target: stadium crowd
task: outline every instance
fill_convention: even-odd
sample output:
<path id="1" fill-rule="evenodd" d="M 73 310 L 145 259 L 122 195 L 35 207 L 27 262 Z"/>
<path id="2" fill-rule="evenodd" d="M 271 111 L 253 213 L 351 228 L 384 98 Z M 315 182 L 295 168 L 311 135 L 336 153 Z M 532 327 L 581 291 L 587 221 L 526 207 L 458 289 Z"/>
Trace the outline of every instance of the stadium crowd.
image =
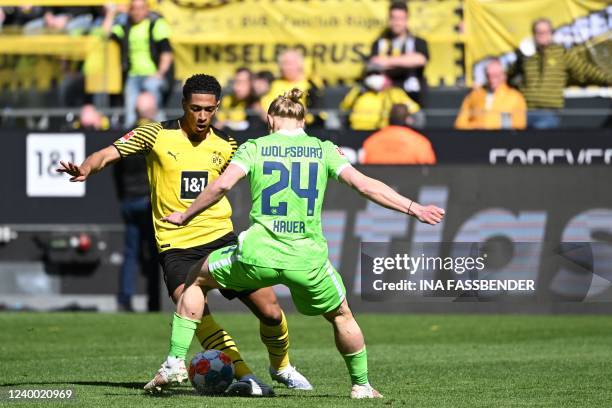
<path id="1" fill-rule="evenodd" d="M 305 102 L 311 112 L 307 119 L 308 126 L 373 131 L 387 127 L 393 117 L 395 127 L 398 118 L 391 111 L 398 105 L 405 106 L 408 114 L 401 126 L 419 130 L 427 126 L 427 110 L 431 107 L 430 94 L 424 72 L 430 58 L 427 40 L 412 34 L 407 3 L 394 1 L 389 7 L 388 26 L 371 45 L 370 55 L 363 62 L 363 75 L 354 85 L 343 87 L 339 102 L 329 97 L 329 88 L 315 76 L 308 76 L 304 58 L 297 49 L 288 49 L 278 54 L 278 76 L 268 71 L 253 72 L 248 66 L 239 68 L 227 85 L 216 121 L 218 127 L 236 131 L 265 131 L 264 117 L 267 107 L 273 97 L 295 86 L 305 91 Z M 181 84 L 175 77 L 170 25 L 161 15 L 151 10 L 145 0 L 131 0 L 128 5 L 109 5 L 102 7 L 41 7 L 25 6 L 0 8 L 0 26 L 3 31 L 16 31 L 28 35 L 43 33 L 87 34 L 104 36 L 120 45 L 124 83 L 122 95 L 110 98 L 110 106 L 123 106 L 124 111 L 120 118 L 109 118 L 97 111 L 110 96 L 85 93 L 83 63 L 64 61 L 62 80 L 57 86 L 58 104 L 65 107 L 81 106 L 79 117 L 69 119 L 69 128 L 104 130 L 114 128 L 130 129 L 136 122 L 137 101 L 141 93 L 152 94 L 156 105 L 156 120 L 165 120 L 165 110 L 170 107 L 173 93 Z M 578 54 L 553 43 L 553 26 L 550 20 L 539 17 L 532 26 L 535 49 L 530 54 L 518 50 L 516 62 L 509 64 L 493 58 L 486 65 L 486 82 L 475 85 L 464 98 L 453 125 L 458 129 L 487 129 L 559 128 L 560 124 L 560 111 L 564 106 L 563 91 L 568 84 L 597 85 L 612 85 L 612 74 Z"/>

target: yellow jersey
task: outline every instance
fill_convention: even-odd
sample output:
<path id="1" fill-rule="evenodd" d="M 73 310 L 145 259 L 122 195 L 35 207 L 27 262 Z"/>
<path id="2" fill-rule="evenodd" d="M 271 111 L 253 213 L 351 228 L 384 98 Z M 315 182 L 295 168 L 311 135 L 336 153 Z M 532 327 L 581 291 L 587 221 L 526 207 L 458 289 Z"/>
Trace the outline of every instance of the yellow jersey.
<path id="1" fill-rule="evenodd" d="M 341 103 L 341 109 L 349 112 L 349 122 L 351 129 L 358 130 L 366 130 L 381 129 L 388 125 L 389 115 L 393 104 L 405 104 L 408 108 L 410 114 L 414 114 L 420 110 L 420 106 L 407 95 L 403 89 L 396 87 L 391 87 L 378 92 L 370 90 L 364 89 L 360 86 L 356 86 L 350 90 Z"/>
<path id="2" fill-rule="evenodd" d="M 122 158 L 134 154 L 142 154 L 146 156 L 148 178 L 150 187 L 154 229 L 159 252 L 171 249 L 193 247 L 211 242 L 233 231 L 231 219 L 232 211 L 228 200 L 224 198 L 216 204 L 191 219 L 187 225 L 180 227 L 161 221 L 162 217 L 176 211 L 184 212 L 204 188 L 224 171 L 237 148 L 237 142 L 225 133 L 212 127 L 205 139 L 199 142 L 192 142 L 182 130 L 178 119 L 159 123 L 151 123 L 138 127 L 117 140 L 114 144 Z"/>

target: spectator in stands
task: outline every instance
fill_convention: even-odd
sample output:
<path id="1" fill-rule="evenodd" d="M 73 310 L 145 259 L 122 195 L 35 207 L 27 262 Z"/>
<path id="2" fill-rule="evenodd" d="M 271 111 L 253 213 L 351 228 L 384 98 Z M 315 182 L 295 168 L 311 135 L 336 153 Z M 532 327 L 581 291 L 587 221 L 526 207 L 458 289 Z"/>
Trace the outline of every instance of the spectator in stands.
<path id="1" fill-rule="evenodd" d="M 58 94 L 60 106 L 66 106 L 70 107 L 82 105 L 92 101 L 98 105 L 107 104 L 106 95 L 102 94 L 86 94 L 86 72 L 92 68 L 91 62 L 94 62 L 93 67 L 99 59 L 101 55 L 97 58 L 88 59 L 89 63 L 75 60 L 71 58 L 63 59 L 61 63 L 62 67 L 62 73 L 60 82 L 58 85 Z M 104 37 L 110 30 L 116 15 L 116 10 L 123 7 L 126 12 L 128 6 L 117 6 L 113 4 L 108 4 L 103 7 L 89 8 L 91 15 L 82 16 L 82 24 L 80 28 L 75 30 L 70 34 L 75 34 L 79 33 L 95 36 Z M 112 8 L 113 12 L 109 12 Z"/>
<path id="2" fill-rule="evenodd" d="M 232 93 L 223 97 L 221 103 L 220 108 L 216 116 L 217 121 L 216 126 L 220 128 L 226 127 L 235 131 L 241 131 L 249 128 L 249 123 L 253 115 L 249 115 L 247 111 L 254 109 L 257 102 L 253 89 L 253 74 L 248 68 L 242 67 L 237 70 L 232 81 Z"/>
<path id="3" fill-rule="evenodd" d="M 487 64 L 486 71 L 487 83 L 485 87 L 479 87 L 471 91 L 464 99 L 455 123 L 456 129 L 524 129 L 526 125 L 526 114 L 527 109 L 524 97 L 520 92 L 508 86 L 505 72 L 500 60 L 494 59 Z"/>
<path id="4" fill-rule="evenodd" d="M 25 34 L 37 34 L 48 31 L 54 33 L 82 34 L 88 31 L 91 27 L 95 18 L 100 14 L 100 10 L 95 7 L 45 7 L 43 17 L 29 21 L 22 27 Z"/>
<path id="5" fill-rule="evenodd" d="M 385 75 L 380 67 L 370 64 L 366 69 L 366 75 L 361 84 L 352 88 L 342 101 L 340 106 L 341 110 L 348 113 L 348 119 L 350 128 L 354 130 L 369 130 L 380 129 L 388 124 L 389 113 L 392 105 L 397 104 L 403 104 L 407 106 L 410 113 L 413 114 L 419 112 L 420 108 L 402 89 L 394 86 L 391 80 Z"/>
<path id="6" fill-rule="evenodd" d="M 0 28 L 6 28 L 8 25 L 20 29 L 29 22 L 35 20 L 42 18 L 45 10 L 44 7 L 36 7 L 29 5 L 23 5 L 25 6 L 13 7 L 0 7 Z"/>
<path id="7" fill-rule="evenodd" d="M 578 56 L 575 51 L 564 49 L 561 45 L 553 44 L 553 27 L 550 19 L 542 18 L 534 22 L 532 28 L 535 44 L 535 52 L 531 55 L 526 55 L 519 50 L 517 61 L 511 68 L 509 72 L 509 78 L 521 77 L 521 90 L 524 95 L 529 109 L 527 122 L 529 127 L 538 128 L 557 128 L 561 122 L 558 110 L 564 107 L 564 98 L 563 91 L 570 79 L 580 84 L 607 85 L 612 84 L 612 74 L 606 72 L 599 67 Z"/>
<path id="8" fill-rule="evenodd" d="M 143 92 L 138 95 L 136 102 L 136 110 L 138 118 L 136 125 L 136 127 L 155 121 L 158 113 L 157 101 L 154 95 L 148 92 Z"/>
<path id="9" fill-rule="evenodd" d="M 274 75 L 269 71 L 264 70 L 259 72 L 255 73 L 253 79 L 253 89 L 255 96 L 259 99 L 269 93 L 271 85 L 274 79 Z"/>
<path id="10" fill-rule="evenodd" d="M 266 120 L 267 112 L 263 109 L 261 100 L 270 92 L 271 85 L 274 80 L 274 75 L 270 71 L 265 70 L 254 73 L 252 81 L 253 93 L 256 100 L 252 107 L 258 115 L 259 121 L 255 121 L 252 125 L 255 124 L 261 126 L 262 122 L 264 130 L 267 128 Z"/>
<path id="11" fill-rule="evenodd" d="M 408 9 L 406 3 L 393 1 L 389 10 L 389 26 L 372 45 L 369 62 L 383 67 L 385 74 L 391 78 L 395 86 L 404 89 L 412 99 L 422 106 L 425 104 L 427 86 L 424 76 L 424 70 L 429 57 L 428 47 L 425 40 L 410 33 L 408 26 Z"/>
<path id="12" fill-rule="evenodd" d="M 278 61 L 280 74 L 280 78 L 275 80 L 271 83 L 269 92 L 261 98 L 261 104 L 263 111 L 267 112 L 268 108 L 273 100 L 280 95 L 291 90 L 293 87 L 298 88 L 304 92 L 302 103 L 309 108 L 316 108 L 319 101 L 319 90 L 322 84 L 317 84 L 313 79 L 309 79 L 305 72 L 305 67 L 304 58 L 300 51 L 293 49 L 288 49 L 279 55 Z M 311 115 L 305 119 L 309 125 L 314 121 L 314 117 Z"/>
<path id="13" fill-rule="evenodd" d="M 92 101 L 92 98 L 85 94 L 85 76 L 83 70 L 84 63 L 81 61 L 67 59 L 61 61 L 61 79 L 57 88 L 58 101 L 60 106 L 71 107 L 88 104 Z"/>
<path id="14" fill-rule="evenodd" d="M 132 127 L 136 119 L 136 99 L 141 92 L 145 91 L 155 95 L 157 106 L 161 107 L 164 93 L 173 83 L 173 52 L 169 41 L 170 33 L 170 28 L 167 22 L 159 15 L 150 11 L 146 0 L 131 0 L 129 5 L 128 18 L 124 23 L 121 19 L 111 28 L 111 38 L 119 43 L 121 47 L 123 69 L 126 77 L 124 89 L 125 107 L 125 127 Z M 162 120 L 159 114 L 157 120 Z"/>
<path id="15" fill-rule="evenodd" d="M 429 165 L 436 164 L 436 156 L 429 140 L 424 136 L 408 127 L 410 116 L 409 110 L 405 104 L 396 104 L 392 106 L 389 117 L 389 125 L 368 137 L 364 142 L 361 160 L 362 164 L 414 164 Z"/>
<path id="16" fill-rule="evenodd" d="M 108 118 L 96 109 L 94 105 L 90 104 L 85 104 L 80 110 L 79 119 L 72 123 L 74 129 L 101 131 L 110 129 L 110 122 Z"/>
<path id="17" fill-rule="evenodd" d="M 113 169 L 116 189 L 121 203 L 122 216 L 125 224 L 123 259 L 119 279 L 118 308 L 122 311 L 133 311 L 132 298 L 136 290 L 136 279 L 139 266 L 143 274 L 147 279 L 148 311 L 160 311 L 160 277 L 157 251 L 153 229 L 145 158 L 141 155 L 132 155 L 117 162 Z M 157 115 L 157 105 L 156 98 L 153 94 L 145 92 L 137 96 L 136 109 L 138 113 L 138 126 L 154 121 Z"/>

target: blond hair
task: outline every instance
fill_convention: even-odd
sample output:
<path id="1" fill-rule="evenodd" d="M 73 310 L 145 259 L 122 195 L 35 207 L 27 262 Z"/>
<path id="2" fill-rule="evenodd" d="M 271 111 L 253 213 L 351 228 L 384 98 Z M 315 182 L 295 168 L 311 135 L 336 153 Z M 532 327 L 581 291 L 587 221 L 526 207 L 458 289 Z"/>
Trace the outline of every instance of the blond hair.
<path id="1" fill-rule="evenodd" d="M 270 105 L 267 113 L 272 116 L 286 118 L 290 118 L 298 120 L 304 120 L 306 112 L 306 109 L 304 105 L 301 101 L 304 92 L 297 88 L 294 88 L 289 91 L 284 93 L 283 95 L 279 95 Z"/>

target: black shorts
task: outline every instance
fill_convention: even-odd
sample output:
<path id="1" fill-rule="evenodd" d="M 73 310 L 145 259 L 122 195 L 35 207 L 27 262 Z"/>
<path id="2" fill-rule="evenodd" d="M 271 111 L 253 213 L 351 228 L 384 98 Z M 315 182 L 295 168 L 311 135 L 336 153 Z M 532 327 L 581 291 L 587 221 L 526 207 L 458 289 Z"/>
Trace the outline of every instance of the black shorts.
<path id="1" fill-rule="evenodd" d="M 188 274 L 193 265 L 199 261 L 206 258 L 214 250 L 228 246 L 237 244 L 237 236 L 232 232 L 212 242 L 198 246 L 184 249 L 170 249 L 159 254 L 159 259 L 163 272 L 165 283 L 170 297 L 181 284 L 184 284 Z M 230 300 L 239 297 L 248 296 L 254 290 L 238 291 L 227 289 L 220 289 L 221 294 L 226 298 Z"/>

